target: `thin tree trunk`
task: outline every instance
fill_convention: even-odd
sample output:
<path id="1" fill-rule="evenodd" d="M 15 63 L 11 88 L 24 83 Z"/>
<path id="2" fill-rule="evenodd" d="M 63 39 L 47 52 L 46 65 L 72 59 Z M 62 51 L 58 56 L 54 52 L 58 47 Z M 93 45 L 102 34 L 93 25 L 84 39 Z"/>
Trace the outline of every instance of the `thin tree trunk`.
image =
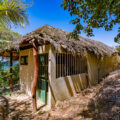
<path id="1" fill-rule="evenodd" d="M 37 83 L 38 77 L 38 51 L 36 46 L 34 42 L 33 44 L 33 51 L 34 63 L 35 67 L 34 70 L 34 77 L 33 81 L 32 94 L 32 99 L 33 107 L 33 111 L 36 112 L 37 110 L 36 94 Z"/>
<path id="2" fill-rule="evenodd" d="M 13 91 L 13 84 L 12 71 L 12 64 L 13 56 L 11 51 L 10 53 L 10 75 L 11 73 L 10 78 L 10 86 L 12 93 Z"/>

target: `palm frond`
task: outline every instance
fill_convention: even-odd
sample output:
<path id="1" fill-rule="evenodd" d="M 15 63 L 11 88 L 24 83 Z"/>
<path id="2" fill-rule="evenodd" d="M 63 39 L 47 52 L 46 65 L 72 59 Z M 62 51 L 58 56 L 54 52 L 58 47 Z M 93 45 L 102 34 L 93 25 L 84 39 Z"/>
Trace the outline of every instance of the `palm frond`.
<path id="1" fill-rule="evenodd" d="M 12 24 L 23 27 L 24 28 L 26 24 L 29 24 L 27 10 L 26 12 L 27 5 L 24 4 L 18 0 L 19 1 L 15 0 L 3 0 L 1 1 L 0 2 L 0 23 L 2 24 L 6 24 L 4 25 L 8 26 Z"/>

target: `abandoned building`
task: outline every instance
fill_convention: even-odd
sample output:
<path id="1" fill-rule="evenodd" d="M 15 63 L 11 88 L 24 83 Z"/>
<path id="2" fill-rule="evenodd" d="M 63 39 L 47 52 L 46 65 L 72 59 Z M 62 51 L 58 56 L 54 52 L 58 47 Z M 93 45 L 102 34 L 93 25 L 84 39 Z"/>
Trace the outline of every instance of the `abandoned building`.
<path id="1" fill-rule="evenodd" d="M 24 89 L 26 93 L 32 96 L 32 89 L 34 81 L 34 77 L 38 74 L 37 79 L 37 88 L 35 92 L 36 92 L 37 98 L 40 98 L 44 103 L 49 105 L 50 107 L 54 106 L 57 101 L 61 101 L 71 97 L 78 93 L 82 90 L 98 83 L 111 71 L 115 69 L 118 65 L 118 56 L 116 50 L 100 42 L 79 36 L 79 39 L 74 39 L 68 36 L 69 33 L 64 31 L 63 30 L 54 28 L 48 25 L 45 25 L 26 35 L 14 43 L 14 44 L 19 50 L 20 75 L 20 79 L 21 89 Z M 37 54 L 37 58 L 36 62 L 38 63 L 36 67 L 33 55 Z M 35 72 L 35 68 L 37 68 L 38 65 L 38 73 L 36 73 Z M 35 53 L 33 49 L 36 49 L 37 52 Z M 32 44 L 35 43 L 35 46 Z"/>

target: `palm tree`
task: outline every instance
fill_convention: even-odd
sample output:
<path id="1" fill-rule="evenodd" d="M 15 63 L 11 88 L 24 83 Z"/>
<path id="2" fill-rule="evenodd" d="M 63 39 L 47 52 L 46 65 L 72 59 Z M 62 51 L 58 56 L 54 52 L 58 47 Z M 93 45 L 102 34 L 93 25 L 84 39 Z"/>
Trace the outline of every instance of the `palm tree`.
<path id="1" fill-rule="evenodd" d="M 16 25 L 24 28 L 26 23 L 28 24 L 29 23 L 28 18 L 28 14 L 27 16 L 26 8 L 29 7 L 25 4 L 24 3 L 22 0 L 0 0 L 0 33 L 1 33 L 0 35 L 1 39 L 9 40 L 13 39 L 11 40 L 15 39 L 14 40 L 16 39 L 14 36 L 20 37 L 21 36 L 17 33 L 13 31 L 11 31 L 9 30 L 9 26 L 14 25 Z M 12 72 L 12 52 L 10 52 L 10 74 L 11 72 L 10 79 L 10 87 L 13 92 L 13 87 Z M 5 49 L 7 45 L 8 44 L 10 43 L 8 42 L 7 44 L 7 41 L 0 41 L 3 43 L 1 44 L 0 45 L 3 45 L 0 48 L 1 50 L 2 48 Z M 7 36 L 7 38 L 5 37 L 6 36 Z M 10 48 L 10 45 L 8 45 L 9 46 Z M 5 34 L 5 36 L 4 35 Z"/>
<path id="2" fill-rule="evenodd" d="M 26 26 L 24 25 L 29 23 L 28 18 L 28 14 L 27 16 L 26 8 L 29 6 L 23 3 L 25 2 L 18 0 L 0 0 L 0 24 L 7 26 L 7 27 L 11 25 L 16 25 L 21 27 L 25 27 Z"/>

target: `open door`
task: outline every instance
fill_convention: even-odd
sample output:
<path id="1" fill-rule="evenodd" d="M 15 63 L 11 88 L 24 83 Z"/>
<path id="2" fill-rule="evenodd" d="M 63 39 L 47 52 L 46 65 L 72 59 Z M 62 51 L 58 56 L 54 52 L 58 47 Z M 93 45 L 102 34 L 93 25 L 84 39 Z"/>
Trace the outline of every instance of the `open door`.
<path id="1" fill-rule="evenodd" d="M 38 56 L 39 62 L 39 71 L 38 80 L 37 93 L 37 97 L 38 97 L 46 104 L 48 104 L 48 54 L 47 53 L 45 54 L 41 54 Z"/>

